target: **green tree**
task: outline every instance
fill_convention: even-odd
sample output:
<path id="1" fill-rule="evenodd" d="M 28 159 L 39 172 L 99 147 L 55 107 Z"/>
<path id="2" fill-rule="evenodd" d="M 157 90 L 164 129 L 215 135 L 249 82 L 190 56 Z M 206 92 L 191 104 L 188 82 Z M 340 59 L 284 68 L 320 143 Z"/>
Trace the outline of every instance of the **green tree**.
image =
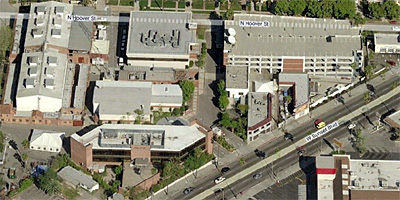
<path id="1" fill-rule="evenodd" d="M 386 13 L 383 7 L 380 3 L 376 2 L 372 3 L 369 3 L 368 6 L 368 14 L 369 18 L 374 19 L 380 19 L 384 17 L 385 17 Z"/>
<path id="2" fill-rule="evenodd" d="M 21 144 L 24 148 L 24 149 L 28 149 L 30 147 L 30 143 L 29 140 L 26 139 L 22 141 Z"/>
<path id="3" fill-rule="evenodd" d="M 21 158 L 23 161 L 27 161 L 28 157 L 29 156 L 25 153 L 24 152 L 21 156 Z"/>
<path id="4" fill-rule="evenodd" d="M 395 81 L 397 82 L 393 82 L 391 85 L 391 90 L 392 90 L 399 86 L 399 82 Z"/>
<path id="5" fill-rule="evenodd" d="M 367 79 L 370 79 L 373 75 L 375 70 L 375 66 L 373 65 L 368 65 L 364 67 L 364 72 Z"/>
<path id="6" fill-rule="evenodd" d="M 357 63 L 355 62 L 353 62 L 350 66 L 353 70 L 357 68 Z"/>
<path id="7" fill-rule="evenodd" d="M 218 100 L 218 104 L 220 109 L 223 111 L 226 109 L 229 104 L 229 98 L 227 96 L 223 95 L 221 95 Z"/>
<path id="8" fill-rule="evenodd" d="M 188 80 L 184 80 L 180 82 L 179 83 L 179 84 L 182 90 L 183 100 L 184 103 L 188 101 L 192 96 L 194 92 L 195 87 L 193 82 Z"/>
<path id="9" fill-rule="evenodd" d="M 123 171 L 123 167 L 124 166 L 120 165 L 118 166 L 113 169 L 117 179 L 120 180 L 122 180 Z"/>
<path id="10" fill-rule="evenodd" d="M 239 159 L 239 163 L 242 167 L 242 165 L 246 164 L 246 163 L 244 159 L 245 158 L 241 158 Z"/>
<path id="11" fill-rule="evenodd" d="M 236 107 L 240 114 L 243 115 L 247 113 L 248 109 L 248 105 L 244 104 L 238 104 Z"/>
<path id="12" fill-rule="evenodd" d="M 321 3 L 321 13 L 320 17 L 327 18 L 329 18 L 333 16 L 333 10 L 335 3 L 335 1 L 329 0 L 322 0 Z"/>
<path id="13" fill-rule="evenodd" d="M 291 15 L 297 16 L 302 14 L 305 10 L 307 6 L 307 2 L 304 0 L 292 0 L 289 2 L 289 6 Z"/>
<path id="14" fill-rule="evenodd" d="M 7 51 L 11 50 L 13 38 L 13 33 L 10 27 L 4 25 L 0 27 L 0 36 L 1 34 L 0 41 L 0 64 L 6 62 L 5 56 Z"/>
<path id="15" fill-rule="evenodd" d="M 341 19 L 352 18 L 355 14 L 355 4 L 354 0 L 336 0 L 335 2 L 334 11 L 333 13 L 335 18 L 337 19 Z"/>
<path id="16" fill-rule="evenodd" d="M 56 173 L 53 169 L 49 169 L 43 174 L 38 176 L 37 180 L 37 184 L 39 188 L 43 190 L 46 194 L 50 194 L 59 193 L 61 190 L 61 184 L 59 179 Z"/>
<path id="17" fill-rule="evenodd" d="M 368 103 L 371 99 L 370 93 L 368 92 L 367 92 L 363 94 L 363 99 L 365 103 Z"/>
<path id="18" fill-rule="evenodd" d="M 308 1 L 308 3 L 306 13 L 307 18 L 308 17 L 321 18 L 322 16 L 321 7 L 321 3 L 316 0 L 312 0 Z"/>
<path id="19" fill-rule="evenodd" d="M 224 80 L 220 80 L 217 85 L 217 91 L 221 94 L 224 90 L 225 92 L 225 81 Z"/>
<path id="20" fill-rule="evenodd" d="M 395 19 L 399 17 L 400 10 L 400 6 L 392 0 L 387 0 L 383 3 L 383 7 L 386 12 L 386 17 L 389 19 Z"/>
<path id="21" fill-rule="evenodd" d="M 357 13 L 351 18 L 351 22 L 352 24 L 357 26 L 361 24 L 365 24 L 366 20 L 365 19 L 362 15 L 361 13 Z"/>
<path id="22" fill-rule="evenodd" d="M 228 9 L 224 14 L 223 12 L 222 19 L 225 20 L 232 20 L 234 15 L 234 13 L 232 9 Z"/>
<path id="23" fill-rule="evenodd" d="M 281 15 L 288 14 L 290 10 L 289 5 L 289 1 L 287 0 L 278 0 L 280 1 L 275 1 L 275 4 L 274 4 L 272 9 L 273 13 L 278 14 L 276 15 Z"/>

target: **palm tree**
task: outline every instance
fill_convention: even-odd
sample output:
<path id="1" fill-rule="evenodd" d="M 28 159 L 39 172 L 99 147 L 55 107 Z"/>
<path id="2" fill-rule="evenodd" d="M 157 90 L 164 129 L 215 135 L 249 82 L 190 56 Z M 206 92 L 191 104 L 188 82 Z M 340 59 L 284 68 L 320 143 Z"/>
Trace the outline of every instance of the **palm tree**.
<path id="1" fill-rule="evenodd" d="M 240 158 L 239 161 L 239 163 L 241 166 L 245 164 L 247 162 L 243 159 L 245 158 Z"/>
<path id="2" fill-rule="evenodd" d="M 20 144 L 25 148 L 23 149 L 28 149 L 30 145 L 30 142 L 26 139 Z"/>
<path id="3" fill-rule="evenodd" d="M 364 93 L 363 98 L 365 103 L 368 103 L 371 99 L 370 93 L 369 92 L 365 92 L 367 93 Z"/>

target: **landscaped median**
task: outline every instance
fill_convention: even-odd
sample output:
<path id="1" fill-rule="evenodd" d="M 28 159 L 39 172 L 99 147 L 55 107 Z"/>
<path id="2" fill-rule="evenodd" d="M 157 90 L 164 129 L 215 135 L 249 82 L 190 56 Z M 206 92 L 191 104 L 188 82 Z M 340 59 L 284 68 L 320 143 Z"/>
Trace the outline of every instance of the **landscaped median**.
<path id="1" fill-rule="evenodd" d="M 227 179 L 223 182 L 224 186 L 227 186 L 234 183 L 242 178 L 247 176 L 253 173 L 257 170 L 263 167 L 285 155 L 297 149 L 295 147 L 303 146 L 308 143 L 306 139 L 302 139 L 289 146 L 270 156 L 264 160 L 260 161 L 254 165 L 238 173 L 232 177 Z M 361 107 L 345 116 L 344 116 L 337 120 L 341 124 L 342 124 L 356 116 L 360 115 L 364 112 L 365 108 L 370 109 L 376 106 L 400 93 L 400 87 L 397 87 L 392 90 L 386 94 L 381 96 L 368 104 Z M 215 189 L 219 188 L 223 185 L 216 185 L 204 191 L 198 195 L 191 199 L 199 200 L 205 198 L 208 196 L 213 194 Z"/>

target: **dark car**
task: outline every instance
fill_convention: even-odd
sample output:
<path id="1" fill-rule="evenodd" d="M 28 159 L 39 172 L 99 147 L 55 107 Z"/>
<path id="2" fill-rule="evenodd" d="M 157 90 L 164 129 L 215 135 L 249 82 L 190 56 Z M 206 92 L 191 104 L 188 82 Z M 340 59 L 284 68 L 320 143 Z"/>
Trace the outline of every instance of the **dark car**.
<path id="1" fill-rule="evenodd" d="M 193 191 L 195 189 L 192 187 L 188 187 L 184 189 L 183 193 L 186 195 Z"/>
<path id="2" fill-rule="evenodd" d="M 266 158 L 266 153 L 264 152 L 260 152 L 258 156 L 259 158 L 264 159 Z"/>
<path id="3" fill-rule="evenodd" d="M 10 140 L 9 143 L 9 144 L 14 150 L 18 150 L 18 148 L 16 142 L 14 140 Z"/>
<path id="4" fill-rule="evenodd" d="M 262 176 L 262 174 L 258 173 L 256 174 L 254 174 L 253 176 L 254 180 L 255 178 L 256 180 L 261 178 Z"/>
<path id="5" fill-rule="evenodd" d="M 214 194 L 218 194 L 224 191 L 224 188 L 219 188 L 214 190 Z"/>
<path id="6" fill-rule="evenodd" d="M 289 140 L 293 141 L 293 135 L 289 133 L 285 133 L 284 138 L 285 140 Z"/>
<path id="7" fill-rule="evenodd" d="M 224 167 L 221 169 L 221 173 L 223 173 L 223 174 L 228 172 L 230 169 L 229 167 Z"/>

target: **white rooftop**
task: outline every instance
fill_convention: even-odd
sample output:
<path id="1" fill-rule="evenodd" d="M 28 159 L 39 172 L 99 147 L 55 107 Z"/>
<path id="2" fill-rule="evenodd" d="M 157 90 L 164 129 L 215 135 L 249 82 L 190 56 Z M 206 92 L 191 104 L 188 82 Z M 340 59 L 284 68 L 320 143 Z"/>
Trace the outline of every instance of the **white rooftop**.
<path id="1" fill-rule="evenodd" d="M 152 151 L 162 150 L 163 151 L 180 151 L 205 137 L 203 133 L 198 130 L 199 126 L 198 125 L 188 126 L 158 125 L 147 125 L 125 124 L 104 124 L 80 136 L 74 133 L 71 137 L 78 141 L 82 141 L 84 145 L 93 144 L 93 149 L 130 149 L 130 145 L 150 145 Z"/>
<path id="2" fill-rule="evenodd" d="M 374 36 L 374 41 L 376 45 L 400 45 L 400 35 L 398 34 L 389 34 L 375 33 Z"/>
<path id="3" fill-rule="evenodd" d="M 51 147 L 54 149 L 61 149 L 62 145 L 62 140 L 65 134 L 64 132 L 59 132 L 47 130 L 34 129 L 30 140 L 30 145 L 39 146 Z"/>
<path id="4" fill-rule="evenodd" d="M 71 14 L 73 10 L 73 6 L 70 4 L 66 4 L 58 2 L 52 1 L 47 2 L 37 3 L 32 3 L 30 13 L 31 18 L 28 21 L 27 33 L 26 35 L 25 46 L 40 46 L 45 44 L 49 44 L 62 47 L 68 48 L 69 38 L 71 25 L 71 21 L 65 20 L 67 14 Z M 31 31 L 36 32 L 33 30 L 38 30 L 39 32 L 43 32 L 43 35 L 34 37 Z M 54 35 L 52 37 L 52 31 L 60 32 L 60 36 L 58 37 Z M 56 8 L 58 13 L 56 15 Z M 57 24 L 61 22 L 61 25 Z M 62 9 L 57 9 L 58 8 L 64 8 Z"/>
<path id="5" fill-rule="evenodd" d="M 351 160 L 350 165 L 351 177 L 350 175 L 351 185 L 353 189 L 364 190 L 380 190 L 384 189 L 389 190 L 400 190 L 400 161 L 374 160 Z"/>

